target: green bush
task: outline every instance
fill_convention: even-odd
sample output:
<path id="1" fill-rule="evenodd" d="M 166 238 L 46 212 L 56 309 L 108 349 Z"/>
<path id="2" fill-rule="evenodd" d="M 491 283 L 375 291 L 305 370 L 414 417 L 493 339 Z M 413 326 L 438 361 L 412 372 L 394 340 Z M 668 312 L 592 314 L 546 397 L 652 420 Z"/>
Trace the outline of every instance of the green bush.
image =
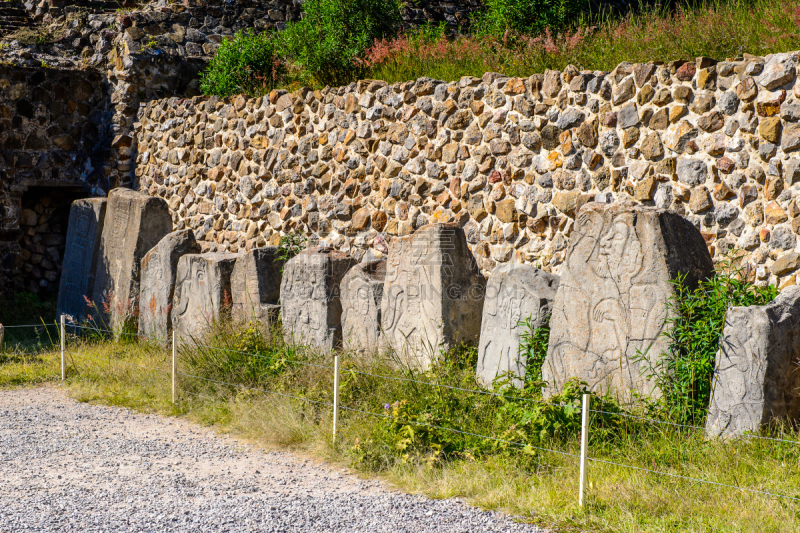
<path id="1" fill-rule="evenodd" d="M 519 356 L 526 359 L 526 369 L 525 382 L 537 382 L 542 381 L 542 369 L 547 353 L 550 332 L 549 323 L 549 316 L 543 326 L 538 328 L 534 327 L 531 317 L 527 317 L 521 324 L 524 330 L 520 337 Z"/>
<path id="2" fill-rule="evenodd" d="M 517 32 L 535 35 L 548 29 L 553 30 L 559 30 L 576 22 L 584 4 L 578 0 L 485 0 L 486 11 L 476 15 L 473 21 L 476 33 L 498 35 L 510 30 Z"/>
<path id="3" fill-rule="evenodd" d="M 667 303 L 670 315 L 666 322 L 664 335 L 670 342 L 670 351 L 653 363 L 640 353 L 639 359 L 645 366 L 648 377 L 654 380 L 662 395 L 659 401 L 650 408 L 656 411 L 654 415 L 679 423 L 698 425 L 704 425 L 711 393 L 715 359 L 725 322 L 725 314 L 729 306 L 765 305 L 775 299 L 779 291 L 774 286 L 760 287 L 743 280 L 742 273 L 734 266 L 734 260 L 729 258 L 718 265 L 718 271 L 712 278 L 699 282 L 696 288 L 687 287 L 684 275 L 673 281 L 675 292 Z"/>
<path id="4" fill-rule="evenodd" d="M 284 81 L 287 70 L 276 54 L 276 42 L 272 35 L 266 33 L 256 34 L 251 30 L 247 33 L 240 31 L 231 39 L 227 39 L 222 42 L 215 56 L 201 76 L 201 87 L 204 93 L 223 97 L 242 93 L 252 96 L 264 95 Z"/>
<path id="5" fill-rule="evenodd" d="M 362 72 L 361 55 L 377 39 L 393 35 L 399 26 L 401 4 L 396 0 L 307 0 L 303 5 L 303 18 L 296 22 L 290 22 L 280 36 L 282 54 L 303 70 L 304 76 L 321 85 L 339 85 L 348 83 Z"/>

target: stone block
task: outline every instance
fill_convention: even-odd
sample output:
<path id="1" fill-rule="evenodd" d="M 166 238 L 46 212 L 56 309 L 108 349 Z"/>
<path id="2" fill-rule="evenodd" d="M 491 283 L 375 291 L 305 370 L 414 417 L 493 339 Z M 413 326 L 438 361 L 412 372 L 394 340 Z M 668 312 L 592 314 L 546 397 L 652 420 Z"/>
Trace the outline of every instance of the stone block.
<path id="1" fill-rule="evenodd" d="M 107 201 L 105 198 L 75 200 L 71 205 L 66 240 L 66 246 L 57 304 L 57 317 L 66 314 L 79 323 L 83 321 L 88 313 L 95 313 L 88 305 L 86 299 L 92 297 L 96 264 L 99 252 Z"/>
<path id="2" fill-rule="evenodd" d="M 238 321 L 244 321 L 255 320 L 261 322 L 274 322 L 277 317 L 277 309 L 279 305 L 282 270 L 285 262 L 277 258 L 279 250 L 277 246 L 268 246 L 252 250 L 238 259 L 231 278 L 232 304 L 232 317 Z"/>
<path id="3" fill-rule="evenodd" d="M 172 220 L 166 200 L 124 188 L 113 189 L 109 194 L 98 259 L 92 300 L 101 310 L 107 302 L 109 314 L 104 317 L 112 328 L 117 329 L 138 304 L 141 261 L 145 254 L 159 242 L 164 236 L 172 231 Z"/>
<path id="4" fill-rule="evenodd" d="M 524 378 L 528 361 L 519 355 L 520 335 L 525 332 L 523 322 L 528 319 L 534 328 L 542 327 L 547 323 L 552 310 L 559 282 L 558 276 L 538 269 L 528 264 L 501 264 L 494 269 L 488 279 L 482 317 L 477 368 L 477 378 L 487 386 L 491 386 L 496 377 L 511 372 L 518 378 Z M 513 384 L 520 387 L 523 383 L 521 379 L 514 379 Z"/>
<path id="5" fill-rule="evenodd" d="M 775 420 L 797 422 L 800 418 L 800 330 L 800 286 L 791 286 L 784 289 L 774 301 L 765 306 L 733 307 L 728 309 L 716 359 L 713 391 L 706 426 L 707 436 L 735 436 L 748 432 L 757 432 L 761 426 Z"/>
<path id="6" fill-rule="evenodd" d="M 231 277 L 238 255 L 227 253 L 184 254 L 178 261 L 173 302 L 172 321 L 178 340 L 193 342 L 202 340 L 202 336 L 214 323 L 222 318 L 227 311 L 226 306 L 230 305 Z"/>
<path id="7" fill-rule="evenodd" d="M 185 229 L 169 233 L 143 257 L 141 264 L 141 280 L 139 318 L 139 335 L 154 340 L 169 341 L 172 329 L 171 315 L 178 263 L 181 257 L 188 254 L 199 254 L 201 250 L 191 229 Z"/>
<path id="8" fill-rule="evenodd" d="M 331 350 L 341 345 L 342 341 L 340 284 L 347 271 L 357 263 L 356 259 L 347 254 L 325 248 L 313 247 L 304 251 L 287 261 L 281 282 L 281 314 L 284 337 L 289 341 L 310 345 L 323 350 Z"/>
<path id="9" fill-rule="evenodd" d="M 381 322 L 386 341 L 399 357 L 411 365 L 426 368 L 445 351 L 463 342 L 474 344 L 478 342 L 486 282 L 469 250 L 463 229 L 454 224 L 437 223 L 421 227 L 414 234 L 394 239 L 390 243 L 386 277 L 381 305 Z"/>
<path id="10" fill-rule="evenodd" d="M 576 377 L 588 383 L 591 389 L 600 393 L 610 392 L 623 402 L 631 401 L 633 391 L 658 397 L 659 393 L 645 376 L 645 371 L 638 357 L 644 357 L 654 364 L 668 348 L 668 341 L 662 335 L 668 315 L 667 301 L 673 293 L 671 281 L 684 274 L 690 287 L 712 274 L 713 264 L 702 235 L 689 221 L 672 212 L 656 208 L 637 206 L 627 203 L 608 204 L 588 203 L 579 212 L 568 246 L 550 324 L 551 334 L 543 374 L 550 393 L 559 392 L 567 380 Z"/>
<path id="11" fill-rule="evenodd" d="M 381 302 L 386 271 L 386 258 L 360 263 L 349 270 L 342 280 L 341 285 L 342 320 L 344 348 L 369 353 L 376 352 L 380 348 L 381 334 Z"/>

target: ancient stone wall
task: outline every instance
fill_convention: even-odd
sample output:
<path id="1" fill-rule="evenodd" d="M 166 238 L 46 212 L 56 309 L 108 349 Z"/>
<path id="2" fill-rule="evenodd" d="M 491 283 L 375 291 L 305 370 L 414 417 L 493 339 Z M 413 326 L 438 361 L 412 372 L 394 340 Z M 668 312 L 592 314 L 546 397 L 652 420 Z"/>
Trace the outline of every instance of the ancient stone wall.
<path id="1" fill-rule="evenodd" d="M 483 271 L 512 260 L 537 264 L 547 271 L 559 271 L 578 210 L 586 201 L 614 202 L 625 199 L 669 209 L 688 218 L 700 230 L 715 260 L 736 247 L 745 251 L 744 271 L 759 283 L 794 284 L 800 219 L 800 157 L 800 86 L 795 84 L 799 53 L 718 62 L 704 58 L 660 64 L 621 64 L 613 72 L 549 71 L 526 78 L 509 78 L 493 73 L 448 83 L 427 79 L 389 85 L 380 81 L 365 81 L 321 91 L 274 92 L 260 99 L 202 97 L 156 100 L 140 108 L 135 126 L 137 153 L 136 173 L 143 189 L 168 201 L 177 227 L 192 227 L 205 251 L 235 251 L 278 242 L 280 236 L 297 231 L 360 258 L 370 249 L 376 257 L 386 253 L 388 240 L 432 222 L 455 221 L 464 228 L 470 247 Z"/>
<path id="2" fill-rule="evenodd" d="M 64 243 L 70 200 L 109 188 L 103 166 L 108 156 L 109 136 L 107 122 L 108 97 L 99 73 L 43 68 L 29 68 L 0 65 L 0 288 L 8 291 L 23 288 L 37 293 L 41 289 L 57 288 L 64 248 Z"/>

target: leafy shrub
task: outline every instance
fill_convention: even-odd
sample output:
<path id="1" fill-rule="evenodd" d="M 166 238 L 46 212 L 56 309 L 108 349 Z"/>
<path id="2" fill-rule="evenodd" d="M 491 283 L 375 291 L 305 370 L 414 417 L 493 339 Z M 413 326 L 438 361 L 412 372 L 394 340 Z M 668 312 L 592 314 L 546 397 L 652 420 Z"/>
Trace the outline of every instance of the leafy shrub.
<path id="1" fill-rule="evenodd" d="M 307 0 L 303 5 L 303 17 L 300 21 L 290 22 L 280 36 L 282 54 L 302 69 L 305 76 L 320 84 L 337 85 L 348 83 L 362 71 L 359 59 L 367 48 L 377 39 L 394 34 L 400 21 L 400 3 L 396 0 Z"/>
<path id="2" fill-rule="evenodd" d="M 529 34 L 538 34 L 548 28 L 554 30 L 560 29 L 575 23 L 581 11 L 581 2 L 577 0 L 485 0 L 486 10 L 474 17 L 475 29 L 477 33 L 500 35 L 509 30 Z"/>
<path id="3" fill-rule="evenodd" d="M 725 321 L 725 314 L 729 306 L 765 305 L 774 300 L 779 292 L 775 286 L 759 287 L 743 279 L 742 272 L 735 267 L 734 260 L 730 257 L 718 265 L 718 272 L 712 278 L 700 282 L 694 290 L 686 285 L 684 275 L 673 281 L 674 293 L 667 304 L 670 314 L 664 334 L 670 341 L 670 351 L 652 364 L 643 355 L 638 359 L 644 363 L 648 377 L 654 380 L 663 396 L 652 408 L 658 411 L 658 415 L 679 423 L 702 425 L 705 420 L 711 393 L 715 358 Z"/>
<path id="4" fill-rule="evenodd" d="M 220 96 L 227 96 L 243 93 L 253 96 L 266 94 L 282 81 L 286 74 L 286 67 L 279 59 L 276 53 L 276 42 L 272 35 L 266 33 L 256 34 L 251 30 L 247 33 L 240 31 L 231 39 L 227 39 L 222 42 L 215 56 L 201 76 L 201 87 L 204 93 Z"/>
<path id="5" fill-rule="evenodd" d="M 521 324 L 525 330 L 520 337 L 519 356 L 526 358 L 526 371 L 525 382 L 528 383 L 542 381 L 542 369 L 547 353 L 550 332 L 549 323 L 549 316 L 546 323 L 542 327 L 534 328 L 531 317 L 527 317 Z"/>

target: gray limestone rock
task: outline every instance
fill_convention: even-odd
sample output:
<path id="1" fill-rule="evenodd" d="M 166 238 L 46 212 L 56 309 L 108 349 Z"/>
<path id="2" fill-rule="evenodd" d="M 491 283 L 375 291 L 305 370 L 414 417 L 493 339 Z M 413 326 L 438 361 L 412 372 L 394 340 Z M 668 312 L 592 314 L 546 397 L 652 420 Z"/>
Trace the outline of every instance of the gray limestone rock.
<path id="1" fill-rule="evenodd" d="M 358 262 L 348 254 L 324 248 L 313 247 L 305 250 L 286 263 L 281 283 L 281 317 L 284 337 L 289 341 L 312 345 L 320 349 L 328 351 L 340 346 L 342 341 L 340 285 L 344 275 Z"/>
<path id="2" fill-rule="evenodd" d="M 534 329 L 546 325 L 550 316 L 559 282 L 559 277 L 536 268 L 528 264 L 515 264 L 508 263 L 497 266 L 488 278 L 482 316 L 477 369 L 477 378 L 487 386 L 491 386 L 495 378 L 510 372 L 518 378 L 524 378 L 526 370 L 527 360 L 519 356 L 520 336 L 524 331 L 522 323 L 529 318 Z M 519 379 L 513 379 L 514 386 L 521 386 L 523 382 Z"/>
<path id="3" fill-rule="evenodd" d="M 268 246 L 252 250 L 239 258 L 233 271 L 231 281 L 232 317 L 238 321 L 256 320 L 262 322 L 276 322 L 279 307 L 281 280 L 284 261 L 277 258 L 279 251 L 277 246 Z"/>
<path id="4" fill-rule="evenodd" d="M 66 246 L 57 304 L 57 316 L 68 315 L 78 323 L 84 320 L 88 312 L 95 312 L 88 308 L 86 298 L 92 298 L 96 264 L 98 257 L 107 201 L 105 198 L 75 200 L 71 206 L 66 241 Z"/>
<path id="5" fill-rule="evenodd" d="M 723 93 L 718 100 L 718 105 L 721 111 L 726 115 L 730 116 L 736 113 L 739 103 L 739 99 L 734 91 Z"/>
<path id="6" fill-rule="evenodd" d="M 462 342 L 477 344 L 479 335 L 484 294 L 486 283 L 468 247 L 463 229 L 454 224 L 437 223 L 421 227 L 412 235 L 391 239 L 381 310 L 382 328 L 388 345 L 404 360 L 414 366 L 426 369 L 441 353 Z"/>
<path id="7" fill-rule="evenodd" d="M 618 128 L 624 129 L 635 126 L 639 124 L 639 117 L 636 105 L 632 103 L 624 106 L 617 111 Z"/>
<path id="8" fill-rule="evenodd" d="M 703 184 L 707 180 L 708 171 L 706 163 L 699 159 L 679 158 L 677 166 L 677 174 L 678 178 L 681 182 L 691 186 L 695 186 Z"/>
<path id="9" fill-rule="evenodd" d="M 706 428 L 707 436 L 736 436 L 748 431 L 757 432 L 761 426 L 773 420 L 785 420 L 796 422 L 800 419 L 800 337 L 800 286 L 791 286 L 784 289 L 774 301 L 764 306 L 734 307 L 728 309 L 716 359 L 714 382 Z"/>
<path id="10" fill-rule="evenodd" d="M 172 220 L 166 200 L 124 188 L 116 188 L 109 193 L 98 258 L 92 300 L 99 309 L 108 304 L 110 315 L 105 317 L 113 329 L 117 330 L 128 317 L 132 315 L 138 305 L 141 261 L 145 254 L 159 242 L 164 236 L 172 231 Z"/>
<path id="11" fill-rule="evenodd" d="M 345 348 L 365 352 L 374 352 L 380 348 L 381 334 L 381 302 L 387 263 L 385 258 L 375 261 L 363 262 L 353 267 L 342 279 L 341 288 L 343 339 Z"/>
<path id="12" fill-rule="evenodd" d="M 201 341 L 203 335 L 215 322 L 223 317 L 231 292 L 230 280 L 238 255 L 229 253 L 185 254 L 178 260 L 172 314 L 172 324 L 178 339 L 185 341 Z"/>
<path id="13" fill-rule="evenodd" d="M 561 278 L 550 323 L 551 333 L 543 374 L 550 393 L 559 392 L 568 379 L 575 377 L 587 382 L 592 390 L 611 393 L 624 402 L 632 400 L 632 391 L 658 396 L 658 392 L 645 376 L 639 356 L 648 358 L 652 364 L 668 349 L 668 341 L 661 335 L 668 315 L 667 301 L 674 291 L 670 281 L 683 274 L 690 288 L 713 272 L 712 260 L 700 232 L 687 220 L 674 213 L 657 208 L 637 206 L 627 203 L 607 204 L 589 203 L 578 214 L 561 271 Z"/>
<path id="14" fill-rule="evenodd" d="M 139 316 L 139 335 L 168 342 L 172 329 L 172 306 L 179 258 L 187 254 L 199 254 L 201 250 L 191 229 L 185 229 L 170 233 L 145 255 L 141 263 L 141 282 Z"/>

